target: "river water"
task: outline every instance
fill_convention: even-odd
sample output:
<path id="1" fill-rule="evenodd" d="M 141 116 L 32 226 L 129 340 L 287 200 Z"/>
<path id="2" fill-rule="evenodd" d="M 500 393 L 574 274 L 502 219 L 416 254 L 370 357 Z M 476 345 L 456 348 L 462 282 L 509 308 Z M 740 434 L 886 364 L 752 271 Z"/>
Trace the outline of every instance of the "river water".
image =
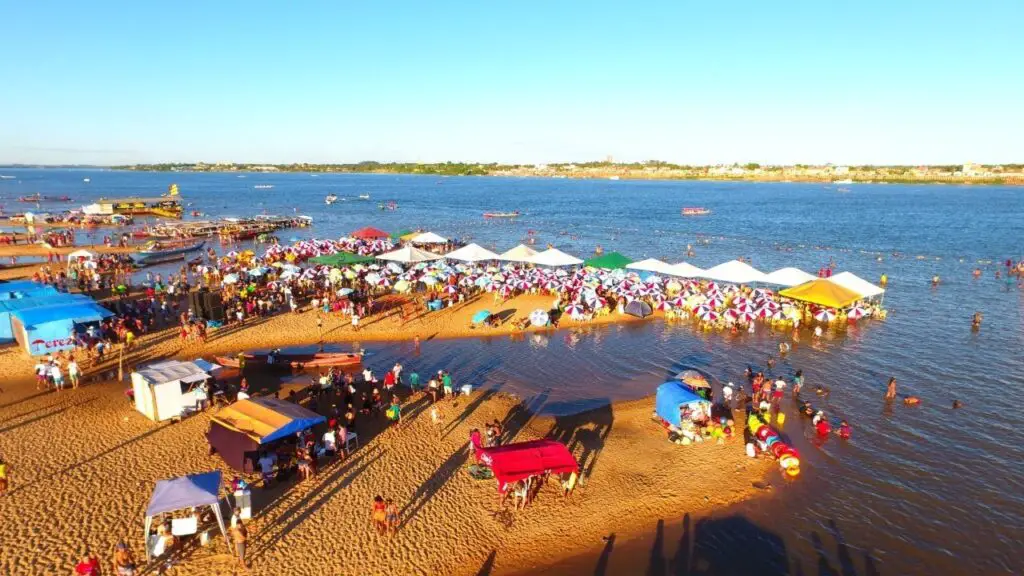
<path id="1" fill-rule="evenodd" d="M 887 273 L 889 320 L 869 322 L 815 341 L 805 337 L 774 371 L 785 376 L 803 368 L 809 388 L 824 384 L 831 394 L 811 401 L 854 426 L 853 440 L 815 443 L 790 404 L 786 431 L 802 454 L 803 472 L 797 483 L 773 477 L 774 494 L 736 508 L 744 523 L 701 544 L 715 551 L 746 550 L 762 557 L 761 574 L 789 574 L 796 560 L 813 567 L 822 536 L 839 529 L 856 560 L 853 572 L 871 574 L 1024 574 L 1020 537 L 1024 536 L 1024 412 L 1015 407 L 1024 386 L 1024 291 L 994 275 L 1004 260 L 1024 257 L 1024 193 L 1011 187 L 848 185 L 845 191 L 821 184 L 597 181 L 370 175 L 130 173 L 106 171 L 0 169 L 17 178 L 0 180 L 0 200 L 8 212 L 25 208 L 12 199 L 34 193 L 72 196 L 77 206 L 100 196 L 155 195 L 177 182 L 189 207 L 214 216 L 247 216 L 259 212 L 312 215 L 314 228 L 278 232 L 283 241 L 306 236 L 333 237 L 368 224 L 384 229 L 423 228 L 503 251 L 529 236 L 585 258 L 598 244 L 637 259 L 653 257 L 707 267 L 744 255 L 761 271 L 792 265 L 813 272 L 830 262 L 872 281 Z M 452 369 L 457 380 L 529 395 L 547 390 L 546 412 L 574 412 L 612 400 L 647 396 L 669 375 L 684 367 L 699 367 L 721 381 L 741 381 L 745 365 L 762 365 L 784 337 L 761 326 L 755 335 L 729 336 L 656 321 L 637 325 L 604 327 L 524 337 L 425 342 L 417 358 L 408 343 L 367 345 L 382 368 L 403 357 L 409 370 Z M 888 406 L 881 400 L 887 377 L 896 376 L 902 393 L 921 397 L 921 407 Z M 516 221 L 483 221 L 482 211 L 522 211 Z M 712 208 L 710 216 L 685 219 L 678 214 L 683 205 Z M 713 563 L 704 573 L 743 573 L 733 565 Z M 980 333 L 969 330 L 973 311 L 986 315 Z M 377 201 L 397 201 L 397 211 L 378 211 Z M 347 198 L 330 207 L 322 202 L 328 192 Z M 952 399 L 964 400 L 965 409 L 950 410 Z M 686 245 L 693 245 L 697 256 L 685 259 Z M 930 287 L 931 276 L 940 275 L 940 287 Z M 984 271 L 981 279 L 971 277 L 976 266 Z"/>

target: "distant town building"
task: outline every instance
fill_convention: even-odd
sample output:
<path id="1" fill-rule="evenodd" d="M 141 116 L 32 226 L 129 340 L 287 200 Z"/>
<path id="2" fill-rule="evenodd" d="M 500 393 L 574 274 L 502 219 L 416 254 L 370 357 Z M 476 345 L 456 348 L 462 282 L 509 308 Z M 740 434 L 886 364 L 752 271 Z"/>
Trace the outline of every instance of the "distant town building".
<path id="1" fill-rule="evenodd" d="M 983 166 L 973 163 L 964 163 L 961 170 L 963 175 L 967 177 L 978 176 L 983 175 L 984 171 Z"/>

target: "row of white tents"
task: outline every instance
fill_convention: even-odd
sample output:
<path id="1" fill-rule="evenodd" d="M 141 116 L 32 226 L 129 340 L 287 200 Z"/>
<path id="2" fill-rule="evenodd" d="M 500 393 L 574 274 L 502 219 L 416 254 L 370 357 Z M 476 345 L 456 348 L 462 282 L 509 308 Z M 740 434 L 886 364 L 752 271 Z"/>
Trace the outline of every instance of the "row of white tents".
<path id="1" fill-rule="evenodd" d="M 411 239 L 409 244 L 400 249 L 377 256 L 382 260 L 410 264 L 446 259 L 469 263 L 488 261 L 504 261 L 550 267 L 581 265 L 584 261 L 554 248 L 538 251 L 523 243 L 499 255 L 473 242 L 443 256 L 416 247 L 412 244 L 443 244 L 449 241 L 433 232 L 425 232 Z M 794 267 L 785 267 L 766 274 L 743 262 L 734 260 L 706 269 L 702 269 L 686 262 L 671 264 L 651 258 L 626 265 L 629 270 L 651 272 L 674 277 L 703 279 L 736 284 L 747 284 L 756 283 L 788 287 L 796 286 L 818 278 L 814 275 Z M 829 278 L 830 281 L 867 298 L 880 296 L 885 290 L 849 272 L 842 272 Z"/>

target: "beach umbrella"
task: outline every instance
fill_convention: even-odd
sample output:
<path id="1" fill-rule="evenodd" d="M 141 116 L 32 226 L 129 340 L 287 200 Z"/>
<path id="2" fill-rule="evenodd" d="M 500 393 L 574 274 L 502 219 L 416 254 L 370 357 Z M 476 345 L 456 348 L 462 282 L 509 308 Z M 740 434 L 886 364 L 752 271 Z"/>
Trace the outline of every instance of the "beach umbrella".
<path id="1" fill-rule="evenodd" d="M 682 288 L 682 284 L 674 279 L 667 282 L 664 287 L 667 292 L 672 293 L 679 292 Z"/>
<path id="2" fill-rule="evenodd" d="M 529 320 L 532 326 L 546 326 L 549 321 L 549 316 L 547 312 L 541 309 L 537 309 L 529 314 Z"/>
<path id="3" fill-rule="evenodd" d="M 364 279 L 368 284 L 377 284 L 381 277 L 379 274 L 371 272 L 366 275 Z"/>
<path id="4" fill-rule="evenodd" d="M 477 279 L 471 276 L 466 276 L 459 280 L 459 285 L 467 287 L 474 286 Z"/>
<path id="5" fill-rule="evenodd" d="M 222 282 L 225 284 L 233 284 L 237 283 L 239 279 L 237 274 L 228 274 L 224 276 Z"/>
<path id="6" fill-rule="evenodd" d="M 718 295 L 713 296 L 709 296 L 705 302 L 705 305 L 712 308 L 721 308 L 724 304 L 724 299 Z"/>
<path id="7" fill-rule="evenodd" d="M 454 294 L 458 293 L 458 288 L 454 286 L 446 286 L 443 290 L 445 293 L 450 294 Z"/>
<path id="8" fill-rule="evenodd" d="M 819 321 L 824 322 L 831 322 L 836 319 L 836 314 L 832 309 L 824 308 L 815 313 L 814 318 Z"/>
<path id="9" fill-rule="evenodd" d="M 655 274 L 650 274 L 644 277 L 644 281 L 651 284 L 660 284 L 664 281 L 661 277 Z"/>
<path id="10" fill-rule="evenodd" d="M 706 285 L 706 290 L 710 292 L 717 291 L 719 290 L 719 287 L 717 283 L 712 281 L 713 282 L 708 282 L 707 287 Z"/>
<path id="11" fill-rule="evenodd" d="M 738 304 L 734 303 L 733 309 L 738 312 L 743 313 L 753 313 L 755 310 L 754 306 L 748 303 L 740 303 Z"/>
<path id="12" fill-rule="evenodd" d="M 656 309 L 663 312 L 667 311 L 672 310 L 673 306 L 670 301 L 664 300 L 657 304 Z"/>
<path id="13" fill-rule="evenodd" d="M 696 306 L 692 309 L 692 313 L 696 316 L 700 317 L 702 315 L 712 310 L 712 308 L 706 305 L 703 304 Z"/>
<path id="14" fill-rule="evenodd" d="M 531 283 L 525 280 L 521 280 L 515 283 L 515 288 L 526 291 L 532 287 Z"/>
<path id="15" fill-rule="evenodd" d="M 339 296 L 346 296 L 353 293 L 354 291 L 353 289 L 349 288 L 341 288 L 335 293 Z"/>
<path id="16" fill-rule="evenodd" d="M 491 283 L 491 279 L 486 276 L 481 276 L 473 281 L 475 285 L 482 288 L 487 287 Z"/>
<path id="17" fill-rule="evenodd" d="M 423 277 L 419 280 L 425 284 L 425 285 L 430 286 L 434 285 L 438 283 L 438 279 L 433 276 L 428 275 Z"/>
<path id="18" fill-rule="evenodd" d="M 769 309 L 773 311 L 777 310 L 781 307 L 777 302 L 769 300 L 762 300 L 757 303 L 760 308 L 765 308 Z"/>
<path id="19" fill-rule="evenodd" d="M 695 370 L 689 369 L 690 370 L 685 370 L 675 375 L 675 379 L 678 380 L 695 391 L 702 388 L 711 389 L 711 385 L 703 374 Z"/>
<path id="20" fill-rule="evenodd" d="M 749 298 L 742 296 L 738 296 L 732 299 L 732 303 L 734 307 L 738 307 L 742 305 L 753 305 L 753 302 Z"/>
<path id="21" fill-rule="evenodd" d="M 671 300 L 671 304 L 675 307 L 679 307 L 680 308 L 685 307 L 687 303 L 685 298 L 682 296 L 678 296 Z"/>
<path id="22" fill-rule="evenodd" d="M 391 285 L 391 283 L 389 279 L 385 277 L 380 277 L 376 284 L 379 286 L 386 287 L 387 287 Z"/>
<path id="23" fill-rule="evenodd" d="M 734 319 L 739 322 L 748 323 L 753 322 L 756 318 L 755 314 L 751 312 L 742 312 L 733 310 L 736 313 Z"/>
<path id="24" fill-rule="evenodd" d="M 703 311 L 696 314 L 698 318 L 704 321 L 710 322 L 718 320 L 721 316 L 713 310 L 708 309 Z"/>
<path id="25" fill-rule="evenodd" d="M 476 313 L 472 316 L 471 321 L 474 324 L 479 324 L 485 322 L 489 317 L 490 319 L 491 313 L 487 310 L 481 310 Z"/>
<path id="26" fill-rule="evenodd" d="M 857 320 L 869 315 L 865 309 L 858 307 L 851 307 L 847 312 L 847 317 L 850 319 Z"/>
<path id="27" fill-rule="evenodd" d="M 583 306 L 579 304 L 571 304 L 570 306 L 566 307 L 565 312 L 567 314 L 573 319 L 582 319 L 585 313 L 585 310 Z"/>
<path id="28" fill-rule="evenodd" d="M 409 281 L 403 279 L 396 282 L 394 286 L 393 285 L 393 290 L 400 293 L 409 291 L 411 289 L 411 285 Z"/>
<path id="29" fill-rule="evenodd" d="M 756 298 L 771 298 L 773 295 L 772 291 L 767 289 L 762 288 L 758 288 L 753 291 L 753 296 Z"/>
<path id="30" fill-rule="evenodd" d="M 492 282 L 488 284 L 486 288 L 488 292 L 494 292 L 499 290 L 504 286 L 501 284 L 496 282 Z"/>

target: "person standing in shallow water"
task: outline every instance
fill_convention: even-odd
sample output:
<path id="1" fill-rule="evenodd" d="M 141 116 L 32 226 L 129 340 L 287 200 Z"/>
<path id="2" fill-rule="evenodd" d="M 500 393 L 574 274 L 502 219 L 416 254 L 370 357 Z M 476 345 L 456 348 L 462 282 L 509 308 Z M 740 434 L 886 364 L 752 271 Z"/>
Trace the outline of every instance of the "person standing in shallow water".
<path id="1" fill-rule="evenodd" d="M 884 398 L 888 401 L 894 400 L 897 394 L 896 387 L 896 378 L 892 376 L 889 380 L 887 387 L 887 391 Z"/>

